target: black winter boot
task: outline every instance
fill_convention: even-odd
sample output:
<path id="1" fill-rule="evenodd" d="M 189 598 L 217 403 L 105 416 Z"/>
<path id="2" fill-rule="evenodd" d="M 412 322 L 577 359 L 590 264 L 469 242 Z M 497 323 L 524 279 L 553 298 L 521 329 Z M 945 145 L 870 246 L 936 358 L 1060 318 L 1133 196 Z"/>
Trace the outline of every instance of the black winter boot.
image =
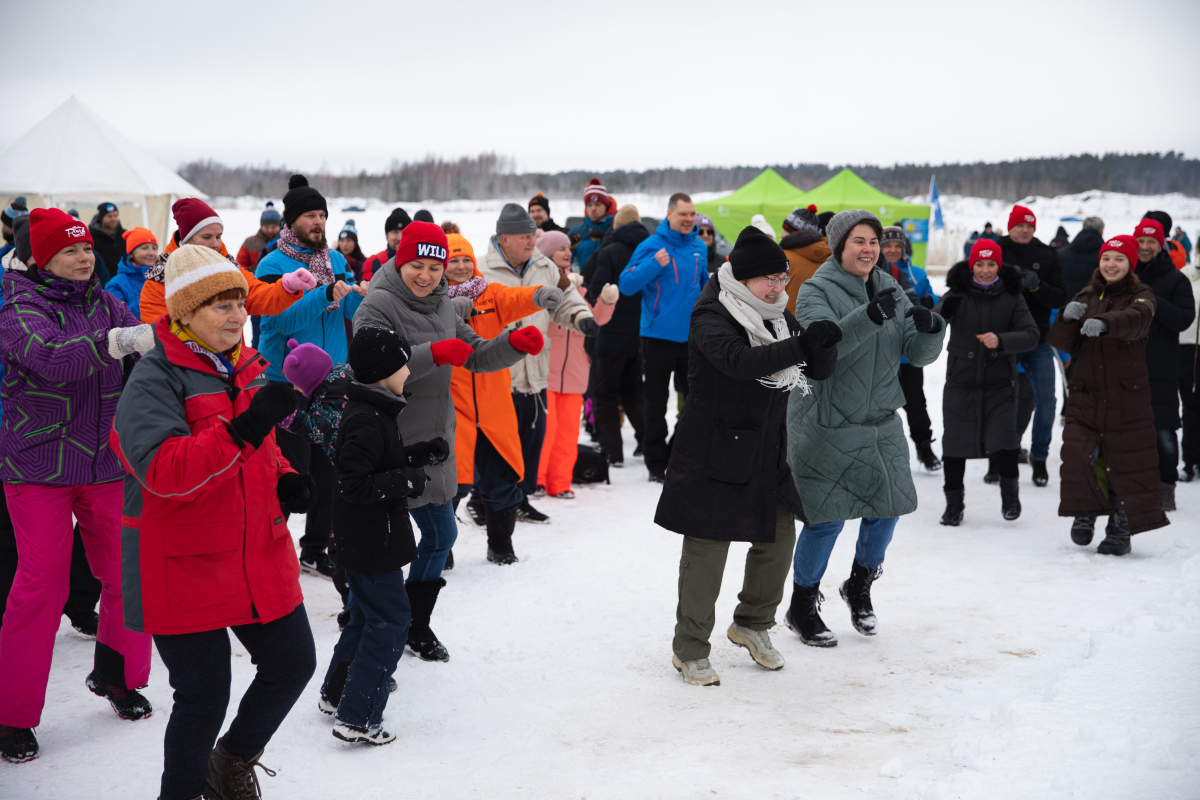
<path id="1" fill-rule="evenodd" d="M 864 635 L 875 635 L 877 630 L 877 622 L 873 609 L 870 592 L 872 583 L 882 575 L 882 564 L 871 571 L 854 561 L 850 578 L 841 585 L 839 593 L 850 609 L 853 624 L 857 631 Z"/>
<path id="2" fill-rule="evenodd" d="M 831 647 L 837 645 L 837 637 L 827 627 L 819 615 L 820 604 L 824 601 L 824 596 L 819 590 L 819 585 L 805 588 L 793 583 L 793 594 L 790 606 L 785 615 L 785 622 L 790 629 L 798 634 L 804 644 L 816 647 Z"/>
<path id="3" fill-rule="evenodd" d="M 1001 481 L 996 467 L 993 460 L 989 457 L 988 462 L 988 470 L 984 477 L 984 482 L 987 484 L 996 485 Z"/>
<path id="4" fill-rule="evenodd" d="M 481 528 L 486 524 L 485 519 L 485 508 L 481 500 L 473 492 L 470 498 L 466 504 L 467 511 L 473 523 Z"/>
<path id="5" fill-rule="evenodd" d="M 488 542 L 487 551 L 487 560 L 498 565 L 510 565 L 520 561 L 513 550 L 512 537 L 518 516 L 518 511 L 497 512 L 489 508 L 486 512 L 487 538 Z"/>
<path id="6" fill-rule="evenodd" d="M 430 628 L 431 617 L 440 589 L 446 585 L 446 580 L 440 577 L 437 581 L 423 582 L 408 582 L 406 586 L 412 612 L 411 622 L 407 640 L 407 644 L 421 660 L 449 662 L 449 653 Z"/>
<path id="7" fill-rule="evenodd" d="M 1161 502 L 1163 511 L 1169 511 L 1173 512 L 1177 510 L 1175 496 L 1176 483 L 1161 483 Z"/>
<path id="8" fill-rule="evenodd" d="M 1036 487 L 1044 487 L 1048 485 L 1049 477 L 1045 461 L 1031 460 L 1031 464 L 1033 469 L 1033 482 Z"/>
<path id="9" fill-rule="evenodd" d="M 1106 528 L 1106 536 L 1097 549 L 1097 554 L 1121 556 L 1131 552 L 1131 535 L 1127 517 L 1123 509 L 1119 507 L 1109 518 Z"/>
<path id="10" fill-rule="evenodd" d="M 958 526 L 962 521 L 965 508 L 964 500 L 965 494 L 965 489 L 945 489 L 944 492 L 946 499 L 946 509 L 940 520 L 940 524 L 948 526 Z"/>
<path id="11" fill-rule="evenodd" d="M 1093 539 L 1094 531 L 1095 517 L 1076 517 L 1071 528 L 1071 538 L 1074 543 L 1081 546 L 1089 545 Z"/>
<path id="12" fill-rule="evenodd" d="M 1192 482 L 1200 471 L 1200 467 L 1194 463 L 1185 463 L 1183 465 L 1179 480 L 1183 482 Z"/>
<path id="13" fill-rule="evenodd" d="M 1002 506 L 1002 513 L 1005 520 L 1011 521 L 1019 518 L 1022 510 L 1019 498 L 1019 478 L 1001 478 L 1000 482 Z"/>
<path id="14" fill-rule="evenodd" d="M 917 459 L 925 469 L 931 472 L 939 471 L 942 467 L 942 464 L 932 450 L 932 440 L 927 441 L 916 444 Z"/>
<path id="15" fill-rule="evenodd" d="M 136 690 L 109 683 L 102 678 L 95 668 L 85 679 L 85 684 L 93 694 L 108 699 L 114 711 L 123 719 L 134 721 L 151 717 L 152 712 L 152 706 L 149 700 L 142 695 Z"/>
<path id="16" fill-rule="evenodd" d="M 452 571 L 454 567 L 454 560 L 453 553 L 452 549 L 448 551 L 446 559 L 443 568 L 443 572 L 448 571 Z"/>

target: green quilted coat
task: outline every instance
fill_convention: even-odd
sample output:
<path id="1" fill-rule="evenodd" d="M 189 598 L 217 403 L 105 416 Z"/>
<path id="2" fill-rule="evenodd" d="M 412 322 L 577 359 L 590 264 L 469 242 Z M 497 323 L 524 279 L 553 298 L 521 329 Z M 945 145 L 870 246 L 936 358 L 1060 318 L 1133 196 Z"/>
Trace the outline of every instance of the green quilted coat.
<path id="1" fill-rule="evenodd" d="M 937 333 L 918 333 L 911 318 L 904 317 L 911 304 L 892 277 L 876 267 L 867 282 L 848 274 L 832 256 L 797 290 L 796 317 L 804 327 L 819 319 L 836 320 L 844 334 L 838 346 L 837 369 L 829 380 L 812 382 L 812 394 L 791 393 L 787 416 L 788 460 L 810 523 L 873 517 L 890 518 L 913 512 L 917 506 L 916 490 L 912 480 L 908 447 L 897 411 L 905 403 L 898 377 L 901 355 L 920 368 L 933 362 L 940 354 L 947 325 L 942 320 Z M 876 326 L 866 314 L 868 300 L 876 291 L 895 285 L 896 317 Z"/>

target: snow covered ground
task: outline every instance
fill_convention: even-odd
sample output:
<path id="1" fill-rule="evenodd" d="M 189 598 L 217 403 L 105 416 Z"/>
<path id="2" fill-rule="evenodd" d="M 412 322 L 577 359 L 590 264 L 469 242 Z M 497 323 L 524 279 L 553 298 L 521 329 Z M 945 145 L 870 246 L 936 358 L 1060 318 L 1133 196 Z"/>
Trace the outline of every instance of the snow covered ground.
<path id="1" fill-rule="evenodd" d="M 504 569 L 486 563 L 483 531 L 463 524 L 433 626 L 453 656 L 447 665 L 402 658 L 386 718 L 399 738 L 386 748 L 349 747 L 330 736 L 330 719 L 317 712 L 318 673 L 262 758 L 279 776 L 263 779 L 265 798 L 369 799 L 374 798 L 858 798 L 1183 798 L 1200 796 L 1200 585 L 1200 484 L 1180 484 L 1172 526 L 1135 537 L 1131 556 L 1103 557 L 1069 542 L 1069 521 L 1056 517 L 1059 429 L 1056 425 L 1049 488 L 1037 489 L 1022 468 L 1022 518 L 1009 524 L 1000 517 L 998 487 L 983 484 L 983 462 L 969 462 L 966 518 L 961 528 L 940 527 L 941 477 L 914 469 L 921 507 L 901 522 L 873 595 L 882 630 L 873 639 L 857 635 L 836 592 L 853 559 L 853 534 L 842 534 L 825 580 L 825 619 L 841 639 L 836 649 L 809 649 L 781 625 L 772 634 L 788 665 L 777 674 L 762 670 L 723 636 L 734 608 L 746 544 L 732 547 L 711 655 L 723 685 L 707 689 L 687 686 L 669 664 L 680 540 L 651 522 L 659 491 L 635 458 L 606 486 L 577 487 L 576 501 L 541 500 L 553 523 L 519 526 L 515 542 L 522 562 Z M 157 709 L 149 721 L 126 723 L 83 687 L 94 647 L 63 624 L 58 640 L 36 762 L 0 765 L 0 798 L 155 797 L 172 694 L 157 654 L 146 693 Z M 337 635 L 337 593 L 326 580 L 301 577 L 323 672 Z M 925 371 L 931 413 L 938 431 L 944 359 Z M 234 698 L 253 676 L 250 659 L 234 639 Z M 304 518 L 291 520 L 297 539 Z"/>

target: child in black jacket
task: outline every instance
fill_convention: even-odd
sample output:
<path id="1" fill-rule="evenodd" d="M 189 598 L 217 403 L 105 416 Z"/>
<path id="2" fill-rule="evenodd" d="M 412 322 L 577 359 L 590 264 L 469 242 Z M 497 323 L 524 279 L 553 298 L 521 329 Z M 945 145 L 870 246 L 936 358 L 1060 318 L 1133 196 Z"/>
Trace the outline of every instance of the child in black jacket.
<path id="1" fill-rule="evenodd" d="M 355 333 L 348 359 L 356 379 L 347 387 L 347 402 L 338 428 L 335 463 L 339 487 L 333 517 L 340 564 L 345 568 L 352 595 L 349 620 L 337 644 L 321 690 L 320 710 L 335 715 L 334 736 L 345 741 L 382 745 L 396 738 L 382 726 L 382 714 L 388 699 L 389 682 L 405 646 L 412 614 L 401 568 L 418 557 L 408 512 L 407 498 L 421 496 L 428 478 L 421 467 L 438 464 L 450 456 L 448 443 L 439 438 L 405 447 L 395 420 L 407 403 L 402 395 L 411 349 L 397 333 L 380 328 L 366 327 Z"/>

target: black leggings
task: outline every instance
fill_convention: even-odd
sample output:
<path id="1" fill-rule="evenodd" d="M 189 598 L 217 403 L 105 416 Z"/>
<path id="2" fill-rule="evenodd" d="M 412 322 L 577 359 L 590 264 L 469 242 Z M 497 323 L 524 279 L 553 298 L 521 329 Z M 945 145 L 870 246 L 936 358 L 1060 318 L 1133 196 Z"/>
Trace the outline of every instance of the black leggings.
<path id="1" fill-rule="evenodd" d="M 945 480 L 944 490 L 959 490 L 964 488 L 964 479 L 966 462 L 966 458 L 944 456 L 942 461 Z M 989 457 L 991 463 L 995 468 L 1001 478 L 1019 478 L 1018 461 L 1018 450 L 1002 450 L 993 452 Z"/>

